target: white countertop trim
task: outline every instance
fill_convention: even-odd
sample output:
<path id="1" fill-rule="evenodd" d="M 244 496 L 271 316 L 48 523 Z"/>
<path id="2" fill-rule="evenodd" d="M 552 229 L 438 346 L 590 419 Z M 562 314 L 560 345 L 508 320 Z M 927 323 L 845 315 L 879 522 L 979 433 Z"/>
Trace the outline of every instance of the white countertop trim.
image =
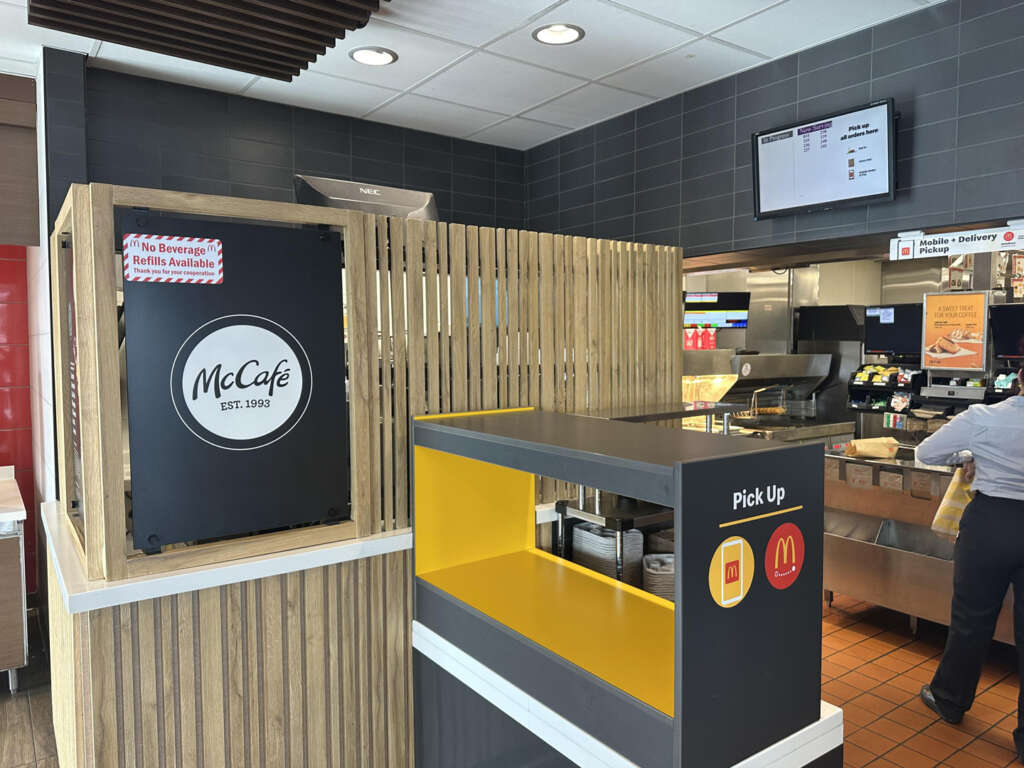
<path id="1" fill-rule="evenodd" d="M 24 521 L 28 515 L 22 499 L 20 491 L 15 480 L 15 470 L 13 466 L 0 467 L 0 524 L 13 523 Z"/>
<path id="2" fill-rule="evenodd" d="M 53 560 L 66 609 L 74 614 L 213 587 L 221 586 L 412 549 L 412 532 L 408 529 L 365 537 L 185 569 L 161 575 L 138 577 L 111 582 L 87 580 L 69 530 L 59 520 L 60 509 L 56 501 L 42 504 L 42 517 L 49 553 Z"/>
<path id="3" fill-rule="evenodd" d="M 412 640 L 413 647 L 570 760 L 582 766 L 608 768 L 637 768 L 635 764 L 505 679 L 477 660 L 419 622 L 413 621 Z M 733 768 L 801 768 L 843 744 L 843 710 L 823 701 L 821 705 L 821 718 L 816 722 L 737 764 Z"/>

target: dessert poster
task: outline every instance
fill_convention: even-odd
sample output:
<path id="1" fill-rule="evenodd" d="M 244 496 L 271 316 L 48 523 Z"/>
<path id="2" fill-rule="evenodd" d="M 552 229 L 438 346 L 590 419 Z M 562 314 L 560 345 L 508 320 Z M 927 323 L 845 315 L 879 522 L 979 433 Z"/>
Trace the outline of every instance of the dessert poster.
<path id="1" fill-rule="evenodd" d="M 929 294 L 925 296 L 923 354 L 924 368 L 963 371 L 985 370 L 987 332 L 987 295 L 982 292 L 961 292 L 963 293 Z"/>

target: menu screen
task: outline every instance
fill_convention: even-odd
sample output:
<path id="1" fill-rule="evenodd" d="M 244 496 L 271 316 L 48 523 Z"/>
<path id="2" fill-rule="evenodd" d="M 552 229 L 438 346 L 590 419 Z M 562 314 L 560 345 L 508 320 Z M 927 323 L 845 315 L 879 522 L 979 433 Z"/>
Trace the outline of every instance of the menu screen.
<path id="1" fill-rule="evenodd" d="M 859 110 L 782 129 L 753 134 L 755 201 L 755 217 L 799 211 L 821 210 L 842 202 L 892 197 L 891 102 L 886 101 Z"/>
<path id="2" fill-rule="evenodd" d="M 684 328 L 747 328 L 750 294 L 746 292 L 686 292 L 684 296 Z"/>

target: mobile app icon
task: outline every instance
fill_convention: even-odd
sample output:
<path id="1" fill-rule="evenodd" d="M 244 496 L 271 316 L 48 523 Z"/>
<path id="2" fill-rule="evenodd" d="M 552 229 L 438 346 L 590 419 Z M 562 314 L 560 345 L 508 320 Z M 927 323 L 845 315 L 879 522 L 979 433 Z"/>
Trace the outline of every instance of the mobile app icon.
<path id="1" fill-rule="evenodd" d="M 712 597 L 719 606 L 728 608 L 737 605 L 746 597 L 752 583 L 755 567 L 753 551 L 749 543 L 741 537 L 730 537 L 721 543 L 714 553 L 709 570 L 709 587 Z"/>

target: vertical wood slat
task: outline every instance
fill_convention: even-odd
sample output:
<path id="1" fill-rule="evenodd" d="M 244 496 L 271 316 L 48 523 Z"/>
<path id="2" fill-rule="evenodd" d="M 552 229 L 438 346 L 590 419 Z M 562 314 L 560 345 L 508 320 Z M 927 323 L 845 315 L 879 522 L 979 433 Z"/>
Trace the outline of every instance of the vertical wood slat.
<path id="1" fill-rule="evenodd" d="M 573 355 L 574 405 L 576 412 L 581 413 L 586 411 L 588 407 L 587 399 L 588 381 L 587 367 L 589 328 L 587 291 L 589 278 L 587 250 L 587 241 L 581 237 L 573 237 L 573 327 L 574 349 Z"/>
<path id="2" fill-rule="evenodd" d="M 406 274 L 408 349 L 408 367 L 409 417 L 423 415 L 427 411 L 426 398 L 426 377 L 424 307 L 424 290 L 423 221 L 410 218 L 407 222 L 406 241 Z M 408 513 L 403 516 L 405 523 L 397 526 L 404 527 L 408 522 Z"/>
<path id="3" fill-rule="evenodd" d="M 288 724 L 285 719 L 285 691 L 287 683 L 286 673 L 288 661 L 285 657 L 285 629 L 283 613 L 286 602 L 283 575 L 261 580 L 263 619 L 262 623 L 263 639 L 263 661 L 264 669 L 263 684 L 265 735 L 265 766 L 285 765 L 286 744 L 285 735 Z"/>
<path id="4" fill-rule="evenodd" d="M 519 303 L 519 329 L 518 333 L 519 351 L 519 378 L 520 406 L 526 406 L 533 404 L 530 398 L 530 365 L 531 357 L 529 296 L 530 292 L 530 271 L 528 255 L 528 232 L 520 232 L 517 245 L 517 259 Z"/>
<path id="5" fill-rule="evenodd" d="M 368 420 L 369 477 L 370 487 L 368 494 L 369 503 L 361 517 L 370 516 L 369 524 L 361 523 L 362 530 L 377 531 L 381 529 L 383 500 L 380 490 L 382 484 L 381 417 L 382 408 L 381 397 L 380 354 L 378 340 L 381 334 L 377 301 L 377 271 L 375 267 L 379 250 L 377 243 L 378 232 L 372 217 L 366 216 L 364 220 L 365 247 L 362 256 L 364 263 L 362 271 L 363 323 L 367 337 L 360 346 L 364 348 L 368 367 L 365 377 L 368 389 L 367 402 L 369 409 Z"/>
<path id="6" fill-rule="evenodd" d="M 546 233 L 539 236 L 538 306 L 538 338 L 540 350 L 540 363 L 538 367 L 540 382 L 540 409 L 547 411 L 555 411 L 555 352 L 554 277 L 554 236 Z M 555 485 L 553 479 L 546 477 L 541 478 L 541 498 L 543 502 L 554 501 Z"/>
<path id="7" fill-rule="evenodd" d="M 509 408 L 509 346 L 508 323 L 508 288 L 506 250 L 506 229 L 500 228 L 496 232 L 495 245 L 496 251 L 495 256 L 497 296 L 496 310 L 498 315 L 496 324 L 498 365 L 498 408 Z"/>
<path id="8" fill-rule="evenodd" d="M 412 731 L 412 724 L 408 718 L 409 709 L 407 699 L 409 690 L 407 678 L 411 671 L 408 667 L 406 658 L 408 641 L 406 628 L 409 623 L 410 607 L 407 602 L 406 583 L 411 577 L 406 571 L 404 565 L 404 553 L 395 553 L 384 556 L 384 576 L 383 593 L 389 596 L 385 608 L 385 652 L 381 658 L 387 662 L 382 667 L 386 666 L 386 688 L 378 692 L 386 697 L 387 766 L 410 766 L 411 754 L 408 740 L 403 736 Z"/>
<path id="9" fill-rule="evenodd" d="M 496 301 L 497 279 L 495 267 L 495 230 L 487 227 L 479 229 L 480 247 L 480 316 L 482 383 L 481 408 L 491 410 L 498 407 L 497 357 L 496 346 L 497 342 Z"/>
<path id="10" fill-rule="evenodd" d="M 327 719 L 326 703 L 327 689 L 325 675 L 327 663 L 326 639 L 324 633 L 324 612 L 327 608 L 324 602 L 324 588 L 325 568 L 313 568 L 304 572 L 304 649 L 305 669 L 301 672 L 305 683 L 305 715 L 303 727 L 305 736 L 308 765 L 323 764 L 327 757 L 328 729 L 334 730 L 335 724 Z"/>
<path id="11" fill-rule="evenodd" d="M 349 369 L 352 373 L 349 378 L 351 479 L 351 497 L 353 513 L 360 535 L 366 535 L 378 529 L 380 524 L 373 519 L 374 497 L 377 489 L 373 487 L 371 461 L 372 445 L 369 431 L 377 426 L 371 422 L 372 409 L 369 401 L 376 393 L 376 366 L 370 362 L 377 359 L 376 338 L 371 338 L 368 308 L 365 294 L 367 261 L 372 261 L 373 249 L 367 257 L 367 229 L 373 226 L 372 217 L 352 212 L 344 237 L 345 279 L 349 312 Z"/>
<path id="12" fill-rule="evenodd" d="M 468 321 L 468 351 L 467 355 L 468 369 L 468 408 L 472 411 L 481 410 L 481 339 L 480 316 L 480 266 L 479 227 L 469 225 L 466 229 L 466 254 L 467 258 L 466 277 L 466 289 L 468 301 L 467 317 Z"/>
<path id="13" fill-rule="evenodd" d="M 376 220 L 376 289 L 379 305 L 381 335 L 379 358 L 381 385 L 381 410 L 382 420 L 381 431 L 382 520 L 377 523 L 375 530 L 389 530 L 395 517 L 393 412 L 394 407 L 393 366 L 393 325 L 391 316 L 390 265 L 389 256 L 388 219 L 380 215 Z"/>
<path id="14" fill-rule="evenodd" d="M 441 392 L 440 407 L 442 412 L 452 412 L 452 363 L 451 359 L 452 343 L 450 304 L 451 276 L 449 254 L 449 224 L 439 222 L 438 226 L 439 292 L 439 329 Z"/>
<path id="15" fill-rule="evenodd" d="M 226 688 L 226 715 L 228 739 L 229 765 L 245 768 L 247 764 L 246 758 L 245 703 L 243 685 L 243 638 L 242 596 L 242 585 L 237 583 L 225 587 L 225 597 L 226 619 L 223 623 L 226 630 L 224 634 L 224 657 L 227 663 Z"/>
<path id="16" fill-rule="evenodd" d="M 132 631 L 133 624 L 130 605 L 123 605 L 114 609 L 118 615 L 118 637 L 114 639 L 118 646 L 118 656 L 120 663 L 120 680 L 115 680 L 115 685 L 119 685 L 121 705 L 119 711 L 122 724 L 122 742 L 121 755 L 125 766 L 136 767 L 140 762 L 136 755 L 141 752 L 141 743 L 137 753 L 136 746 L 136 735 L 137 731 L 135 719 L 136 701 L 134 685 L 134 671 Z"/>
<path id="17" fill-rule="evenodd" d="M 395 512 L 393 521 L 385 520 L 385 530 L 395 527 L 403 527 L 408 524 L 408 454 L 406 448 L 409 414 L 407 363 L 408 359 L 406 301 L 405 223 L 403 219 L 389 218 L 390 244 L 390 272 L 392 335 L 393 341 L 393 384 L 394 396 L 393 419 L 393 472 Z"/>
<path id="18" fill-rule="evenodd" d="M 566 345 L 565 332 L 565 246 L 568 239 L 562 235 L 555 235 L 554 242 L 552 292 L 553 340 L 554 411 L 567 412 L 565 354 Z M 554 494 L 560 499 L 568 497 L 568 484 L 563 481 L 556 481 Z"/>
<path id="19" fill-rule="evenodd" d="M 452 223 L 449 227 L 450 242 L 449 253 L 451 276 L 450 301 L 451 323 L 451 410 L 455 412 L 466 411 L 469 403 L 468 386 L 467 340 L 466 291 L 466 226 Z"/>
<path id="20" fill-rule="evenodd" d="M 438 255 L 437 224 L 426 221 L 424 233 L 425 264 L 424 271 L 425 288 L 426 336 L 427 396 L 426 408 L 428 413 L 436 414 L 440 412 L 441 400 L 440 384 L 441 378 L 441 371 L 439 354 L 440 344 L 440 328 L 438 314 Z"/>
<path id="21" fill-rule="evenodd" d="M 541 407 L 540 378 L 540 364 L 539 355 L 541 347 L 540 331 L 539 282 L 540 269 L 539 262 L 539 234 L 535 232 L 527 232 L 527 268 L 528 272 L 526 284 L 528 288 L 529 356 L 529 379 L 530 395 L 529 404 L 535 407 Z"/>
<path id="22" fill-rule="evenodd" d="M 507 269 L 509 317 L 508 321 L 509 353 L 509 407 L 518 407 L 522 404 L 521 387 L 521 372 L 523 349 L 521 341 L 521 282 L 519 262 L 519 231 L 509 229 L 506 233 L 506 261 Z"/>

